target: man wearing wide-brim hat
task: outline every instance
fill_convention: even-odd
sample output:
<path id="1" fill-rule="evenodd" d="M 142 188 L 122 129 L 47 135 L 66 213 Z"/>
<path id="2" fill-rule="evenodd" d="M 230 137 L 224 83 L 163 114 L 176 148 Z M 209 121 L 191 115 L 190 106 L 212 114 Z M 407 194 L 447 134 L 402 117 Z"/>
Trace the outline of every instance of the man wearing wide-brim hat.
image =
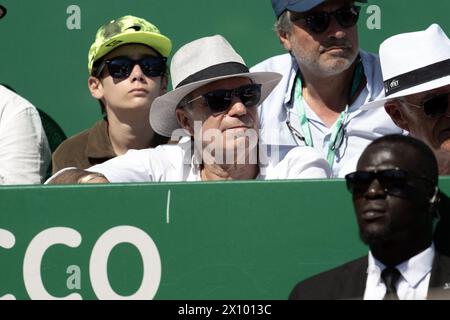
<path id="1" fill-rule="evenodd" d="M 397 126 L 409 132 L 412 136 L 422 140 L 429 145 L 437 157 L 440 175 L 450 175 L 450 112 L 449 108 L 450 80 L 450 40 L 439 25 L 433 24 L 427 30 L 396 35 L 385 40 L 380 47 L 380 56 L 385 92 L 384 96 L 364 106 L 363 109 L 370 109 L 383 106 Z"/>
<path id="2" fill-rule="evenodd" d="M 246 180 L 252 179 L 325 178 L 331 173 L 327 163 L 314 149 L 307 147 L 294 148 L 285 155 L 280 155 L 259 145 L 258 132 L 257 106 L 267 97 L 282 77 L 275 72 L 250 72 L 243 60 L 221 35 L 198 39 L 185 45 L 174 55 L 171 65 L 173 90 L 159 97 L 153 102 L 150 113 L 150 122 L 154 131 L 164 136 L 176 138 L 182 137 L 177 145 L 163 145 L 153 149 L 133 150 L 124 155 L 88 169 L 89 172 L 77 171 L 59 173 L 50 181 L 54 183 L 75 182 L 83 183 L 110 182 L 170 181 Z"/>
<path id="3" fill-rule="evenodd" d="M 398 127 L 408 131 L 410 135 L 423 141 L 432 149 L 437 159 L 440 175 L 450 175 L 450 114 L 449 108 L 450 80 L 450 40 L 439 25 L 433 24 L 427 30 L 396 35 L 385 40 L 380 47 L 380 55 L 385 91 L 384 96 L 362 107 L 364 110 L 383 106 Z M 435 230 L 434 241 L 437 248 L 444 252 L 450 253 L 450 242 L 448 229 L 450 230 L 449 200 L 447 196 L 441 195 L 442 200 L 439 206 L 440 218 Z"/>

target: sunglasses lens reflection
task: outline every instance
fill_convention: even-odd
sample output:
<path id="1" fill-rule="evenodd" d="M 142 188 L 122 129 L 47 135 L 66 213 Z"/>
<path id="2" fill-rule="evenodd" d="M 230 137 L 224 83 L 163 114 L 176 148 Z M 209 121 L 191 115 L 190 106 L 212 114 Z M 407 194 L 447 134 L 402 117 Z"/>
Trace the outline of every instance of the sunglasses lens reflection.
<path id="1" fill-rule="evenodd" d="M 318 34 L 323 32 L 328 29 L 331 20 L 331 16 L 334 16 L 340 26 L 344 28 L 349 28 L 353 26 L 357 23 L 359 16 L 359 7 L 353 6 L 339 9 L 333 12 L 319 12 L 311 14 L 305 17 L 306 23 L 309 29 L 313 32 Z"/>
<path id="2" fill-rule="evenodd" d="M 203 95 L 212 113 L 221 113 L 226 111 L 231 105 L 234 96 L 238 97 L 241 101 L 246 107 L 251 107 L 255 106 L 259 103 L 261 95 L 261 84 L 250 84 L 235 89 L 227 90 L 218 90 L 212 91 Z"/>
<path id="3" fill-rule="evenodd" d="M 449 96 L 450 93 L 445 93 L 447 94 L 440 95 L 433 97 L 426 101 L 423 105 L 425 114 L 432 117 L 440 116 L 446 113 L 448 108 Z"/>
<path id="4" fill-rule="evenodd" d="M 408 174 L 406 171 L 397 169 L 389 169 L 375 172 L 365 171 L 357 171 L 346 176 L 347 187 L 350 192 L 357 196 L 365 194 L 376 178 L 384 190 L 388 193 L 392 195 L 399 196 L 403 195 L 407 188 L 406 187 L 408 179 Z"/>
<path id="5" fill-rule="evenodd" d="M 164 59 L 157 57 L 145 57 L 138 60 L 134 60 L 129 58 L 123 57 L 119 57 L 106 62 L 110 75 L 114 78 L 119 79 L 123 79 L 129 77 L 135 65 L 138 64 L 144 74 L 148 77 L 158 77 L 163 75 L 166 67 Z"/>

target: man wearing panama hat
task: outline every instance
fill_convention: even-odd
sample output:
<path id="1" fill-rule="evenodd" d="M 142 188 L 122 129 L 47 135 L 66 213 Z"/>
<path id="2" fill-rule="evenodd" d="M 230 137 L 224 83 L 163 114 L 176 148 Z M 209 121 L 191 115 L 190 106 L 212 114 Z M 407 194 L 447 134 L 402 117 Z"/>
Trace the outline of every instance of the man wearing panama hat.
<path id="1" fill-rule="evenodd" d="M 384 95 L 361 108 L 366 109 L 371 109 L 383 107 L 399 127 L 408 131 L 410 135 L 425 142 L 432 150 L 436 157 L 440 175 L 450 175 L 450 114 L 449 108 L 450 80 L 450 40 L 438 24 L 434 24 L 423 31 L 413 32 L 396 35 L 385 40 L 380 46 L 380 57 L 385 90 Z M 448 196 L 442 195 L 442 200 L 439 206 L 440 218 L 435 230 L 434 239 L 436 246 L 441 250 L 450 254 L 450 240 L 449 236 L 450 224 L 450 217 L 449 213 L 450 203 Z"/>
<path id="2" fill-rule="evenodd" d="M 100 102 L 101 107 L 104 118 L 96 123 L 93 127 L 70 138 L 61 144 L 53 155 L 53 173 L 63 168 L 75 166 L 84 169 L 108 160 L 118 155 L 124 154 L 130 149 L 143 149 L 156 146 L 168 140 L 152 130 L 148 122 L 148 116 L 151 104 L 156 97 L 165 93 L 168 81 L 166 62 L 172 47 L 171 40 L 159 32 L 157 27 L 144 19 L 133 16 L 125 16 L 111 21 L 100 27 L 96 34 L 96 38 L 89 51 L 88 60 L 88 69 L 89 73 L 88 84 L 92 96 Z"/>
<path id="3" fill-rule="evenodd" d="M 385 90 L 384 95 L 372 102 L 365 105 L 362 109 L 371 109 L 383 106 L 397 126 L 409 132 L 412 136 L 425 142 L 433 151 L 438 161 L 440 175 L 450 175 L 450 114 L 449 108 L 450 80 L 450 41 L 442 29 L 436 24 L 432 24 L 427 30 L 396 35 L 385 40 L 380 47 L 380 57 Z"/>
<path id="4" fill-rule="evenodd" d="M 67 170 L 56 174 L 50 183 L 85 182 L 93 183 L 101 182 L 176 181 L 238 180 L 257 179 L 312 178 L 326 178 L 329 174 L 328 164 L 313 148 L 302 147 L 291 150 L 286 156 L 277 157 L 276 152 L 268 151 L 258 143 L 258 124 L 256 108 L 269 94 L 280 80 L 280 75 L 272 72 L 250 72 L 242 59 L 222 36 L 217 35 L 199 39 L 189 43 L 179 49 L 172 59 L 171 70 L 173 90 L 155 99 L 150 112 L 150 122 L 154 131 L 164 136 L 184 136 L 177 145 L 163 145 L 153 149 L 130 151 L 125 155 L 88 169 L 88 171 Z"/>

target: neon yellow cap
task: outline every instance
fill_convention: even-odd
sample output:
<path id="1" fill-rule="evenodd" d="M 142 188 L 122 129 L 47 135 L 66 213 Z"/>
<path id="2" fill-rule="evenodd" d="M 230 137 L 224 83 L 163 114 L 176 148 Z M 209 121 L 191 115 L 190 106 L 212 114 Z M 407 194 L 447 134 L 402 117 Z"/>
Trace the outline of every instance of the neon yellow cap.
<path id="1" fill-rule="evenodd" d="M 129 15 L 113 20 L 99 28 L 96 34 L 95 42 L 92 45 L 89 51 L 88 60 L 88 66 L 89 74 L 91 74 L 94 62 L 101 58 L 119 46 L 129 43 L 135 43 L 147 45 L 157 51 L 164 57 L 168 57 L 172 48 L 172 44 L 170 39 L 160 33 L 159 29 L 154 25 L 144 19 Z"/>

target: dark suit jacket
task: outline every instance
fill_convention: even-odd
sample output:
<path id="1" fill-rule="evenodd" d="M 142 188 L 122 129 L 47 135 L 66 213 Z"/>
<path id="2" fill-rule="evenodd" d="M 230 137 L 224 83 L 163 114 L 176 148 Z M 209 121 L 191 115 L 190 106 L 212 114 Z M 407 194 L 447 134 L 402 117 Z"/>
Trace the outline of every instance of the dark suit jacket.
<path id="1" fill-rule="evenodd" d="M 289 297 L 290 300 L 318 300 L 363 299 L 367 279 L 368 257 L 366 256 L 350 262 L 329 271 L 322 273 L 298 283 L 292 291 Z M 428 299 L 446 299 L 450 300 L 450 257 L 442 254 L 436 251 L 436 253 L 433 264 L 429 286 Z"/>

